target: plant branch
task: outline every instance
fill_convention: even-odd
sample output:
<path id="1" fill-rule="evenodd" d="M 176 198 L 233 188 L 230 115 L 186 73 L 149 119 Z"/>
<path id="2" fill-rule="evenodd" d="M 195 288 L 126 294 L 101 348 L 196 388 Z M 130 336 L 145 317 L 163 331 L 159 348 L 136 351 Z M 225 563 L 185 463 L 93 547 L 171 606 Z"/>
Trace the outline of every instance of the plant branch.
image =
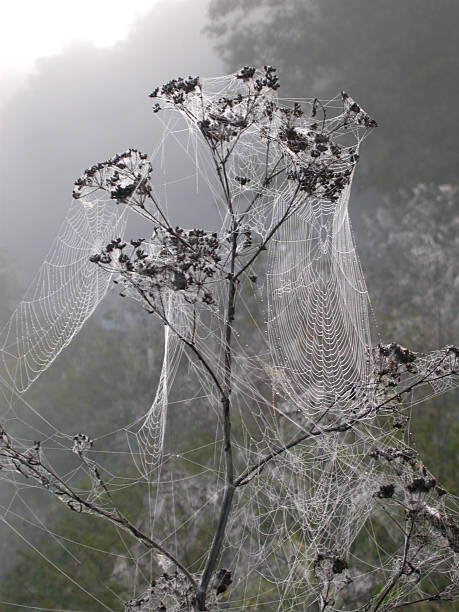
<path id="1" fill-rule="evenodd" d="M 157 310 L 148 297 L 148 294 L 135 284 L 133 284 L 134 287 L 139 293 L 145 301 L 155 312 L 158 315 L 165 325 L 169 326 L 172 331 L 195 355 L 202 364 L 215 384 L 222 397 L 224 394 L 224 390 L 215 372 L 192 341 L 189 340 L 181 334 L 169 320 L 167 317 Z"/>
<path id="2" fill-rule="evenodd" d="M 9 465 L 26 478 L 32 478 L 55 495 L 74 512 L 81 512 L 85 511 L 98 517 L 107 520 L 135 537 L 148 547 L 156 550 L 169 559 L 186 577 L 195 588 L 196 582 L 190 573 L 179 560 L 160 544 L 139 530 L 114 506 L 112 511 L 108 511 L 95 505 L 77 493 L 67 484 L 50 468 L 43 464 L 38 452 L 33 457 L 21 452 L 13 446 L 11 440 L 3 427 L 0 424 L 0 436 L 2 443 L 0 455 L 8 460 Z M 101 483 L 110 500 L 112 499 L 105 485 Z M 40 446 L 36 445 L 37 452 Z"/>
<path id="3" fill-rule="evenodd" d="M 368 415 L 372 411 L 378 412 L 383 407 L 401 395 L 408 393 L 425 382 L 429 376 L 431 372 L 428 372 L 423 378 L 411 384 L 404 389 L 388 398 L 375 407 L 370 407 L 362 413 L 353 418 L 347 423 L 343 423 L 314 431 L 317 424 L 313 424 L 311 428 L 285 445 L 280 447 L 269 453 L 238 477 L 236 479 L 234 483 L 236 488 L 247 484 L 250 480 L 250 475 L 257 471 L 260 472 L 265 465 L 273 459 L 310 437 L 321 435 L 327 433 L 344 432 L 350 429 L 359 421 Z M 453 373 L 447 373 L 430 380 L 435 380 L 447 377 L 453 375 Z"/>
<path id="4" fill-rule="evenodd" d="M 300 189 L 298 184 L 290 202 L 289 203 L 285 212 L 280 219 L 271 230 L 261 244 L 254 254 L 238 271 L 235 275 L 235 281 L 243 274 L 246 269 L 250 267 L 262 251 L 266 250 L 266 246 L 273 236 L 278 230 L 285 222 L 291 214 L 293 205 Z"/>
<path id="5" fill-rule="evenodd" d="M 414 514 L 410 519 L 410 527 L 408 533 L 405 534 L 405 540 L 404 544 L 402 561 L 399 569 L 393 577 L 392 579 L 383 590 L 371 611 L 372 612 L 376 612 L 398 582 L 403 573 L 404 573 L 407 562 L 408 555 L 411 539 L 415 525 L 416 517 Z"/>
<path id="6" fill-rule="evenodd" d="M 196 596 L 196 607 L 198 611 L 205 610 L 206 592 L 218 558 L 220 554 L 232 505 L 235 490 L 231 435 L 230 397 L 232 389 L 232 351 L 231 347 L 232 329 L 235 313 L 236 289 L 236 281 L 234 273 L 237 255 L 238 226 L 234 214 L 230 208 L 232 216 L 232 251 L 229 279 L 228 298 L 225 326 L 224 375 L 224 390 L 222 396 L 225 464 L 225 488 L 217 527 Z"/>
<path id="7" fill-rule="evenodd" d="M 429 596 L 415 600 L 398 604 L 393 607 L 393 610 L 424 602 L 433 601 L 451 601 L 451 596 L 445 595 L 441 592 L 440 592 L 433 595 Z"/>

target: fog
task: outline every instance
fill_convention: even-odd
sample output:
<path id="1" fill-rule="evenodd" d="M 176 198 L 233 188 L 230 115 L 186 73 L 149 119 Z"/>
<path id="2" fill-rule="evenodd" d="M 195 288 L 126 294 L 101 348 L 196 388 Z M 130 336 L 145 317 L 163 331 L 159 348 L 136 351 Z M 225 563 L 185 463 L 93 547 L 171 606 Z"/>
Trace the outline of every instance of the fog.
<path id="1" fill-rule="evenodd" d="M 222 64 L 213 50 L 213 42 L 201 33 L 206 17 L 207 0 L 193 0 L 193 2 L 173 1 L 159 3 L 146 15 L 133 24 L 126 39 L 108 48 L 99 48 L 87 42 L 73 42 L 60 54 L 38 60 L 33 75 L 7 74 L 0 82 L 0 92 L 4 101 L 1 115 L 0 158 L 0 243 L 7 252 L 13 268 L 18 268 L 23 282 L 28 282 L 46 253 L 65 215 L 70 202 L 73 183 L 86 167 L 131 147 L 150 153 L 161 135 L 161 123 L 151 111 L 151 101 L 147 95 L 155 86 L 181 75 L 218 76 L 222 70 Z M 191 225 L 194 212 L 187 206 L 182 222 Z"/>
<path id="2" fill-rule="evenodd" d="M 150 153 L 157 145 L 163 130 L 160 119 L 151 112 L 152 103 L 148 95 L 154 87 L 181 75 L 218 76 L 223 70 L 221 62 L 213 50 L 213 42 L 201 33 L 206 18 L 207 0 L 169 0 L 155 5 L 151 11 L 133 24 L 126 38 L 110 47 L 99 48 L 89 42 L 73 42 L 61 53 L 38 60 L 32 73 L 12 70 L 0 76 L 0 263 L 0 301 L 1 307 L 0 328 L 38 270 L 69 208 L 74 180 L 89 166 L 131 147 Z M 196 223 L 196 209 L 189 206 L 189 194 L 180 191 L 180 184 L 174 191 L 175 207 L 171 205 L 171 213 L 185 225 Z M 14 550 L 19 544 L 13 533 L 2 526 L 0 537 L 6 550 Z M 12 492 L 2 481 L 0 501 L 8 504 Z M 57 365 L 65 371 L 74 370 L 73 349 L 69 349 L 69 365 Z M 42 388 L 44 395 L 48 395 L 50 382 L 44 376 Z M 0 563 L 0 572 L 8 565 L 4 557 Z M 2 416 L 6 418 L 7 405 L 2 407 Z M 45 502 L 37 511 L 47 511 Z M 180 162 L 172 160 L 172 169 Z M 141 404 L 142 411 L 147 404 L 144 400 Z"/>
<path id="3" fill-rule="evenodd" d="M 162 0 L 133 23 L 126 38 L 104 49 L 89 42 L 73 41 L 61 53 L 38 59 L 32 72 L 12 70 L 0 76 L 0 328 L 38 270 L 72 202 L 73 183 L 87 167 L 132 147 L 149 154 L 159 147 L 161 155 L 153 159 L 153 185 L 166 197 L 162 201 L 172 221 L 186 227 L 214 228 L 219 216 L 211 194 L 194 179 L 195 163 L 173 143 L 161 150 L 166 113 L 153 114 L 150 91 L 177 76 L 218 76 L 244 64 L 262 65 L 270 58 L 279 69 L 283 95 L 321 96 L 329 85 L 334 94 L 344 86 L 381 125 L 361 147 L 362 160 L 353 185 L 351 216 L 372 301 L 371 316 L 378 320 L 378 341 L 396 341 L 422 351 L 452 342 L 457 331 L 457 274 L 454 270 L 457 218 L 452 197 L 447 198 L 438 185 L 451 183 L 454 133 L 450 116 L 454 91 L 448 77 L 453 61 L 449 56 L 448 35 L 442 48 L 438 26 L 430 37 L 430 26 L 419 13 L 411 36 L 411 15 L 407 8 L 404 21 L 395 16 L 388 3 L 375 2 L 375 22 L 357 36 L 352 14 L 341 31 L 341 11 L 347 12 L 340 0 L 323 0 L 324 16 L 320 32 L 322 58 L 317 57 L 314 38 L 301 35 L 310 22 L 285 22 L 281 37 L 279 16 L 288 5 L 299 11 L 303 3 L 242 0 Z M 32 409 L 3 391 L 2 419 L 24 428 L 23 438 L 38 439 L 40 421 L 33 410 L 70 436 L 79 431 L 103 438 L 106 431 L 113 431 L 142 416 L 151 404 L 161 365 L 163 326 L 132 301 L 119 299 L 115 285 L 111 296 L 71 345 L 25 396 Z M 452 490 L 457 443 L 457 415 L 451 393 L 440 410 L 429 404 L 413 428 L 421 453 Z M 20 507 L 14 523 L 29 542 L 40 542 L 40 534 L 20 521 L 29 513 L 15 487 L 0 483 L 0 506 Z M 177 429 L 168 435 L 177 438 L 195 435 L 182 416 L 191 420 L 198 413 L 182 412 L 182 404 L 176 404 Z M 219 23 L 214 14 L 214 37 L 207 33 L 209 4 L 224 22 L 233 7 L 239 7 L 218 36 Z M 0 539 L 8 553 L 21 544 L 12 531 L 0 523 Z M 37 514 L 53 521 L 57 514 L 45 495 L 37 497 Z M 410 189 L 422 182 L 433 183 L 422 198 L 411 200 Z M 0 573 L 17 559 L 9 554 L 0 559 Z M 198 385 L 198 381 L 179 375 L 178 386 Z M 133 218 L 128 237 L 144 235 Z M 405 224 L 404 211 L 411 205 L 412 220 Z M 348 5 L 363 6 L 372 13 L 363 0 L 354 0 Z M 388 35 L 390 19 L 394 21 L 393 41 Z M 430 66 L 431 48 L 440 55 Z M 247 9 L 253 22 L 241 19 Z M 423 215 L 415 215 L 418 204 L 424 208 Z M 214 417 L 201 410 L 201 419 Z M 177 181 L 182 176 L 191 176 L 188 182 Z M 308 69 L 317 62 L 317 74 Z M 407 187 L 403 198 L 398 186 Z"/>

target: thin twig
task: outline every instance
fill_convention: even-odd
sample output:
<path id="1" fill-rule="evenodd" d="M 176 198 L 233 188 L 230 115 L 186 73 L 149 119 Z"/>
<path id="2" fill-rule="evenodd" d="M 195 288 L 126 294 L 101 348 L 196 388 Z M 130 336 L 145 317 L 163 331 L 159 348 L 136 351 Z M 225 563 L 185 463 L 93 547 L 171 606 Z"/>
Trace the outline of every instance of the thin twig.
<path id="1" fill-rule="evenodd" d="M 114 507 L 113 511 L 109 512 L 84 499 L 67 484 L 50 468 L 43 464 L 40 458 L 34 459 L 22 453 L 13 447 L 9 437 L 3 427 L 0 426 L 4 445 L 9 454 L 3 455 L 9 458 L 17 470 L 27 478 L 31 476 L 42 484 L 46 476 L 48 485 L 54 484 L 58 491 L 56 495 L 66 495 L 77 505 L 73 508 L 67 504 L 70 509 L 79 512 L 75 508 L 84 508 L 90 513 L 107 520 L 135 537 L 148 547 L 156 550 L 168 558 L 186 577 L 195 589 L 197 585 L 191 574 L 177 558 L 160 544 L 139 530 Z M 23 466 L 24 472 L 18 466 Z"/>
<path id="2" fill-rule="evenodd" d="M 314 432 L 313 429 L 317 424 L 313 425 L 310 430 L 306 431 L 298 437 L 292 440 L 287 444 L 271 452 L 246 471 L 235 480 L 235 487 L 243 486 L 249 482 L 248 478 L 253 472 L 258 471 L 266 464 L 273 459 L 288 450 L 310 437 L 329 433 L 344 432 L 350 429 L 359 421 L 366 417 L 372 411 L 378 412 L 383 407 L 398 397 L 399 395 L 411 392 L 416 387 L 424 383 L 430 374 L 429 371 L 421 380 L 417 381 L 384 401 L 376 407 L 370 407 L 365 411 L 349 421 L 348 423 L 342 423 L 325 428 L 322 428 Z M 448 373 L 429 380 L 436 380 L 450 376 L 454 373 Z"/>

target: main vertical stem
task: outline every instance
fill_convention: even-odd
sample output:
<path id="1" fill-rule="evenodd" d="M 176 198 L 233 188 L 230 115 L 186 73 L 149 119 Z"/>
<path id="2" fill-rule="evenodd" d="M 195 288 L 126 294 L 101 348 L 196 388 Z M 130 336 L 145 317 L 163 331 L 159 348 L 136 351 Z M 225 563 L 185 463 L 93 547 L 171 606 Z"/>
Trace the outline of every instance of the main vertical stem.
<path id="1" fill-rule="evenodd" d="M 225 468 L 225 485 L 218 523 L 210 551 L 196 595 L 196 610 L 201 611 L 206 610 L 206 593 L 221 550 L 231 509 L 235 489 L 231 437 L 231 425 L 230 406 L 232 363 L 232 352 L 231 348 L 232 328 L 235 312 L 236 288 L 236 281 L 234 277 L 237 249 L 237 225 L 233 215 L 232 234 L 232 244 L 231 271 L 228 277 L 229 284 L 227 309 L 224 333 L 225 340 L 224 357 L 224 392 L 222 398 Z"/>

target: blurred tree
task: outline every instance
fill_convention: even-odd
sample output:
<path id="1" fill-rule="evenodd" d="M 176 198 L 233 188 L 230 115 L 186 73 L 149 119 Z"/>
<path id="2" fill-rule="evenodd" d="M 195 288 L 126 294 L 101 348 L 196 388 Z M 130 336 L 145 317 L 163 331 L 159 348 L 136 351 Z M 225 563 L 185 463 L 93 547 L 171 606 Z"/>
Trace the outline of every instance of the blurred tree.
<path id="1" fill-rule="evenodd" d="M 131 567 L 134 563 L 130 555 L 135 555 L 135 549 L 124 546 L 115 529 L 107 526 L 100 530 L 100 521 L 77 515 L 70 515 L 57 506 L 51 505 L 52 518 L 47 524 L 47 529 L 32 546 L 27 546 L 19 539 L 20 548 L 14 565 L 5 575 L 0 586 L 0 612 L 8 612 L 13 604 L 15 610 L 30 609 L 29 603 L 33 601 L 35 607 L 86 610 L 97 612 L 114 609 L 119 603 L 119 597 L 128 595 L 127 585 L 131 577 Z M 128 487 L 117 498 L 130 513 L 138 514 L 143 505 L 141 492 Z M 30 528 L 26 520 L 18 525 L 21 534 L 27 533 Z"/>
<path id="2" fill-rule="evenodd" d="M 398 337 L 404 343 L 417 349 L 447 344 L 448 340 L 458 336 L 459 316 L 457 306 L 459 299 L 459 276 L 457 268 L 457 255 L 459 243 L 459 213 L 457 205 L 459 190 L 458 186 L 421 184 L 410 190 L 405 190 L 386 200 L 385 205 L 366 217 L 365 239 L 362 252 L 370 292 L 380 326 L 382 338 Z M 457 409 L 457 392 L 451 392 L 447 396 L 418 408 L 412 423 L 418 449 L 429 466 L 449 490 L 456 492 L 459 484 L 455 468 L 459 443 L 459 423 Z"/>
<path id="3" fill-rule="evenodd" d="M 393 334 L 414 348 L 427 348 L 445 344 L 458 333 L 459 317 L 457 305 L 459 299 L 459 278 L 456 262 L 459 240 L 459 211 L 457 206 L 459 191 L 458 186 L 425 184 L 421 183 L 412 189 L 402 190 L 398 195 L 387 198 L 384 206 L 365 216 L 365 232 L 368 240 L 362 250 L 370 291 L 381 325 L 381 335 Z"/>
<path id="4" fill-rule="evenodd" d="M 24 402 L 18 400 L 13 411 L 6 400 L 0 406 L 3 419 L 8 419 L 11 430 L 21 437 L 37 437 L 51 434 L 50 422 L 59 430 L 75 433 L 90 426 L 100 436 L 139 417 L 148 408 L 155 379 L 159 374 L 160 353 L 147 355 L 147 343 L 151 344 L 158 327 L 150 322 L 147 333 L 142 325 L 142 313 L 137 311 L 135 318 L 129 317 L 131 311 L 126 304 L 123 319 L 119 311 L 110 310 L 110 298 L 104 310 L 98 312 L 82 331 L 73 344 L 26 394 Z M 14 549 L 18 542 L 8 528 L 0 524 L 0 536 L 6 553 L 0 560 L 0 575 L 16 560 Z M 107 438 L 104 446 L 108 452 L 104 455 L 102 463 L 108 469 L 115 470 L 124 464 L 125 455 L 111 452 L 119 446 L 119 436 L 114 435 Z M 37 499 L 36 491 L 28 490 L 26 501 L 33 504 L 42 520 L 46 520 L 53 508 Z M 65 471 L 75 468 L 73 459 L 57 449 L 50 452 L 54 460 L 59 461 Z M 8 485 L 2 482 L 0 488 L 0 504 L 7 508 L 14 493 Z M 33 538 L 33 530 L 26 524 L 21 524 L 21 534 Z M 1 389 L 3 394 L 8 393 L 3 385 Z"/>
<path id="5" fill-rule="evenodd" d="M 459 60 L 457 53 L 457 23 L 459 16 L 459 3 L 452 0 L 310 0 L 211 0 L 209 9 L 210 25 L 208 29 L 218 41 L 217 47 L 230 70 L 247 63 L 258 65 L 269 63 L 282 68 L 282 91 L 289 96 L 305 96 L 305 91 L 329 99 L 345 88 L 366 107 L 382 128 L 368 145 L 365 178 L 361 185 L 371 186 L 382 193 L 396 193 L 400 187 L 411 186 L 421 181 L 442 183 L 454 181 L 456 176 L 457 109 Z"/>

